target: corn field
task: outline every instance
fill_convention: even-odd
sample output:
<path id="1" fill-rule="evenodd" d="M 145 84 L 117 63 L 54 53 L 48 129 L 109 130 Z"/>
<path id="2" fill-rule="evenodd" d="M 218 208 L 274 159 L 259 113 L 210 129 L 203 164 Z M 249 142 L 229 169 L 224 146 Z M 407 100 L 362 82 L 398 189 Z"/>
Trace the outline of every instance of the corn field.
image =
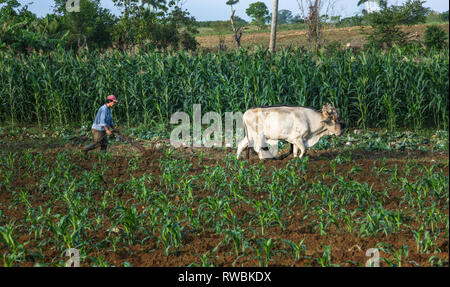
<path id="1" fill-rule="evenodd" d="M 17 56 L 0 52 L 0 121 L 14 124 L 60 125 L 75 124 L 90 124 L 107 95 L 112 93 L 118 96 L 120 103 L 113 111 L 116 121 L 127 126 L 142 125 L 151 128 L 155 126 L 167 126 L 172 113 L 182 111 L 191 113 L 193 104 L 201 104 L 203 111 L 215 111 L 222 113 L 229 111 L 244 111 L 252 106 L 289 104 L 312 107 L 318 109 L 327 101 L 335 105 L 348 126 L 366 128 L 386 128 L 392 130 L 399 128 L 436 128 L 448 130 L 449 52 L 430 52 L 426 55 L 417 56 L 419 51 L 406 54 L 401 49 L 393 49 L 387 52 L 373 50 L 355 53 L 348 51 L 341 51 L 332 55 L 307 53 L 301 50 L 288 49 L 276 54 L 270 54 L 263 50 L 252 51 L 243 49 L 236 52 L 191 54 L 184 52 L 173 54 L 155 52 L 131 54 L 117 51 L 103 54 L 85 51 L 79 54 L 63 51 L 56 51 L 45 55 L 37 53 Z"/>

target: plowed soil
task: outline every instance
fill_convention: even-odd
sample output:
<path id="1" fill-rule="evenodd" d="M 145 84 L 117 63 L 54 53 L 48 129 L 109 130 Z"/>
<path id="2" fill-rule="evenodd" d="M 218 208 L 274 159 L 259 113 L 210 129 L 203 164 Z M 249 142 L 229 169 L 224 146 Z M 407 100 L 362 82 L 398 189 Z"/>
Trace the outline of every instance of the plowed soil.
<path id="1" fill-rule="evenodd" d="M 439 238 L 437 242 L 441 252 L 433 254 L 424 254 L 416 252 L 416 242 L 411 232 L 407 231 L 397 233 L 393 235 L 380 235 L 376 237 L 360 237 L 355 233 L 343 233 L 331 227 L 326 235 L 321 235 L 303 221 L 303 213 L 294 211 L 284 231 L 276 226 L 267 228 L 264 238 L 285 239 L 297 242 L 304 239 L 307 257 L 322 257 L 325 245 L 331 246 L 331 262 L 348 266 L 363 266 L 368 258 L 365 253 L 379 242 L 389 243 L 397 248 L 403 245 L 409 246 L 409 259 L 402 266 L 417 266 L 411 262 L 426 266 L 430 265 L 429 259 L 433 255 L 448 263 L 448 235 Z M 190 232 L 183 238 L 182 246 L 177 254 L 165 255 L 162 247 L 158 245 L 156 239 L 148 241 L 143 245 L 137 244 L 129 246 L 119 245 L 116 251 L 112 253 L 110 245 L 94 251 L 90 255 L 94 257 L 104 256 L 105 261 L 112 265 L 119 266 L 127 262 L 134 266 L 186 266 L 194 262 L 200 263 L 199 255 L 212 250 L 223 238 L 213 231 L 198 233 Z M 397 166 L 401 174 L 409 160 L 428 166 L 438 163 L 447 164 L 443 171 L 448 176 L 448 153 L 412 151 L 379 152 L 362 150 L 357 150 L 351 153 L 351 162 L 344 163 L 339 167 L 337 174 L 359 182 L 366 182 L 376 190 L 386 189 L 389 174 L 374 175 L 373 166 L 380 166 L 383 158 L 390 169 Z M 158 160 L 166 149 L 150 150 L 142 154 L 132 150 L 131 146 L 115 144 L 109 147 L 109 152 L 112 156 L 105 178 L 104 190 L 93 193 L 94 200 L 101 201 L 104 191 L 117 184 L 150 173 L 159 178 L 162 173 Z M 180 149 L 173 151 L 172 157 L 188 159 L 192 165 L 188 172 L 191 176 L 199 174 L 207 167 L 213 167 L 217 165 L 225 166 L 223 159 L 227 154 L 235 153 L 234 149 Z M 63 151 L 68 150 L 71 163 L 82 171 L 92 171 L 96 168 L 97 152 L 92 152 L 86 157 L 78 152 L 79 147 L 65 146 L 56 146 L 40 147 L 31 152 L 43 151 L 46 162 L 53 163 L 57 160 L 57 155 Z M 339 150 L 312 151 L 308 150 L 309 164 L 304 181 L 315 181 L 319 175 L 333 173 L 329 162 L 339 154 Z M 236 257 L 231 247 L 222 246 L 216 251 L 215 266 L 222 266 L 250 266 L 259 266 L 259 261 L 251 256 L 246 256 L 235 261 Z M 31 204 L 36 208 L 45 204 L 49 196 L 38 193 L 36 186 L 40 179 L 27 177 L 24 181 L 21 176 L 15 176 L 12 185 L 14 190 L 27 189 L 31 194 Z M 3 214 L 7 219 L 3 223 L 13 220 L 18 222 L 24 218 L 23 209 L 14 207 L 13 196 L 2 188 L 0 192 Z M 318 266 L 317 262 L 305 259 L 295 262 L 287 255 L 274 258 L 270 266 Z M 261 161 L 252 152 L 247 166 L 263 164 L 267 170 L 285 167 L 291 159 Z M 30 241 L 29 249 L 37 248 L 39 242 L 34 241 L 34 235 L 25 228 L 18 228 L 17 233 L 17 240 L 22 243 Z M 68 260 L 62 253 L 54 249 L 46 248 L 43 255 L 45 263 Z M 403 208 L 398 205 L 401 194 L 393 193 L 386 208 Z M 2 148 L 22 152 L 30 146 L 22 145 L 6 145 L 2 144 Z M 92 242 L 102 241 L 107 235 L 106 230 L 90 235 Z M 254 207 L 242 205 L 238 208 L 233 207 L 238 216 L 243 216 Z M 138 167 L 132 172 L 129 168 L 129 161 L 135 154 L 138 158 Z M 19 266 L 33 266 L 38 260 L 28 255 L 28 261 L 20 263 Z M 194 196 L 199 199 L 211 195 L 202 190 L 194 190 Z M 55 207 L 52 212 L 64 214 L 68 211 L 65 206 Z M 118 194 L 116 196 L 125 202 L 130 199 L 130 194 Z M 325 176 L 321 179 L 324 184 L 331 183 L 335 180 L 330 176 Z M 361 168 L 359 174 L 349 172 L 356 165 Z M 6 253 L 7 247 L 0 242 L 0 254 Z M 275 248 L 288 250 L 281 240 Z M 173 204 L 184 204 L 179 198 L 174 197 Z M 448 216 L 448 206 L 439 206 Z M 391 255 L 381 252 L 380 256 L 391 257 Z M 91 265 L 87 259 L 82 264 Z M 137 205 L 137 210 L 145 207 Z M 248 194 L 249 197 L 260 196 Z M 254 254 L 248 249 L 249 255 Z"/>

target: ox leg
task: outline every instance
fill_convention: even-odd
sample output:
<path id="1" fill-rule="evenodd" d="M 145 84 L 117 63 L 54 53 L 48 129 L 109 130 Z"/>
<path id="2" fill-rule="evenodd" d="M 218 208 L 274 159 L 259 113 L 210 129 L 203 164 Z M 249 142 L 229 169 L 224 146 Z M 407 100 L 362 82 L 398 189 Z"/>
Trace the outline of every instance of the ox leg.
<path id="1" fill-rule="evenodd" d="M 278 153 L 278 140 L 267 139 L 263 137 L 261 137 L 260 141 L 259 150 L 258 154 L 260 159 L 274 159 Z M 269 147 L 270 144 L 270 149 Z"/>
<path id="2" fill-rule="evenodd" d="M 299 149 L 297 146 L 298 145 L 292 144 L 291 148 L 293 152 L 293 156 L 294 158 L 297 157 Z"/>
<path id="3" fill-rule="evenodd" d="M 249 148 L 248 145 L 248 141 L 247 137 L 244 137 L 240 142 L 238 145 L 237 154 L 237 159 L 239 159 L 239 157 L 243 150 L 247 147 L 247 160 L 248 158 L 248 152 Z"/>
<path id="4" fill-rule="evenodd" d="M 257 134 L 252 138 L 256 139 L 253 141 L 253 147 L 254 151 L 258 154 L 259 159 L 263 159 L 264 157 L 263 153 L 264 139 L 261 135 L 257 135 Z"/>
<path id="5" fill-rule="evenodd" d="M 297 139 L 293 141 L 294 145 L 294 156 L 295 158 L 298 152 L 298 149 L 300 149 L 300 153 L 299 157 L 302 158 L 306 152 L 306 146 L 304 144 L 302 139 Z"/>

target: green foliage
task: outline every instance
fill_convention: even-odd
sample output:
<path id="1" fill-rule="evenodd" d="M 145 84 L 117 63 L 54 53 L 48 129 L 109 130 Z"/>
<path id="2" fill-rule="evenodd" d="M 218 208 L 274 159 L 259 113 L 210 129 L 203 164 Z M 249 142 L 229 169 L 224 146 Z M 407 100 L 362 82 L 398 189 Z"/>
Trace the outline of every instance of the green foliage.
<path id="1" fill-rule="evenodd" d="M 269 20 L 269 11 L 265 3 L 263 2 L 258 2 L 260 1 L 253 3 L 252 2 L 246 10 L 246 14 L 250 17 L 252 18 L 252 23 L 256 25 L 258 28 L 262 29 L 266 27 L 266 24 Z"/>
<path id="2" fill-rule="evenodd" d="M 117 20 L 108 10 L 101 7 L 100 4 L 100 0 L 80 0 L 80 12 L 68 12 L 65 7 L 67 1 L 63 0 L 55 0 L 55 12 L 61 15 L 60 22 L 64 29 L 70 32 L 66 44 L 71 49 L 81 48 L 87 45 L 93 48 L 105 48 L 111 45 L 112 37 L 112 33 L 114 30 L 114 26 Z"/>
<path id="3" fill-rule="evenodd" d="M 446 11 L 440 14 L 442 21 L 444 21 L 448 22 L 449 20 L 449 10 Z"/>
<path id="4" fill-rule="evenodd" d="M 146 127 L 172 129 L 167 124 L 172 114 L 177 111 L 191 111 L 193 103 L 202 103 L 202 111 L 243 111 L 253 106 L 286 104 L 308 106 L 318 109 L 328 100 L 335 105 L 346 123 L 350 126 L 387 128 L 394 129 L 401 127 L 422 128 L 429 127 L 447 129 L 449 103 L 447 95 L 449 91 L 448 66 L 448 50 L 441 53 L 432 51 L 412 50 L 409 55 L 400 49 L 394 49 L 384 54 L 375 49 L 356 54 L 349 51 L 341 51 L 333 55 L 306 53 L 301 50 L 288 50 L 267 57 L 263 50 L 250 53 L 246 50 L 218 55 L 205 53 L 192 55 L 185 52 L 166 54 L 155 52 L 140 52 L 133 54 L 118 51 L 102 54 L 95 52 L 77 54 L 59 50 L 43 56 L 35 53 L 15 57 L 8 53 L 0 53 L 0 61 L 3 68 L 0 72 L 0 122 L 55 124 L 89 124 L 107 94 L 112 92 L 118 96 L 120 101 L 113 112 L 117 121 L 132 125 L 138 124 Z"/>
<path id="5" fill-rule="evenodd" d="M 343 18 L 339 20 L 340 21 L 335 24 L 336 26 L 337 27 L 347 27 L 358 26 L 362 26 L 367 24 L 366 16 L 356 15 L 355 16 Z"/>
<path id="6" fill-rule="evenodd" d="M 438 23 L 444 21 L 443 19 L 442 21 L 442 15 L 439 13 L 435 11 L 431 11 L 427 14 L 426 19 L 426 23 Z"/>
<path id="7" fill-rule="evenodd" d="M 406 42 L 406 34 L 399 27 L 399 25 L 413 25 L 419 23 L 424 23 L 426 20 L 426 16 L 430 9 L 422 6 L 425 1 L 419 0 L 408 0 L 404 5 L 398 6 L 393 5 L 388 7 L 387 5 L 381 5 L 381 10 L 373 13 L 367 14 L 368 23 L 372 26 L 372 30 L 368 34 L 368 40 L 370 44 L 380 48 L 381 47 L 385 46 L 389 48 L 395 45 L 404 45 Z"/>
<path id="8" fill-rule="evenodd" d="M 281 24 L 285 24 L 292 23 L 293 17 L 292 13 L 290 10 L 282 9 L 278 11 L 278 23 Z"/>
<path id="9" fill-rule="evenodd" d="M 22 7 L 17 1 L 2 1 L 7 4 L 0 9 L 0 23 L 2 23 L 2 27 L 0 30 L 0 50 L 11 50 L 17 53 L 21 53 L 29 51 L 33 49 L 40 50 L 47 50 L 52 49 L 64 43 L 67 35 L 62 29 L 60 23 L 60 19 L 56 17 L 47 17 L 43 19 L 39 19 L 32 13 L 28 10 L 28 6 L 26 5 Z"/>
<path id="10" fill-rule="evenodd" d="M 198 248 L 192 252 L 199 258 L 189 266 L 255 265 L 266 266 L 285 264 L 295 265 L 342 266 L 339 258 L 351 256 L 338 253 L 334 242 L 317 245 L 317 239 L 326 240 L 332 237 L 349 238 L 358 241 L 357 236 L 375 238 L 408 238 L 400 242 L 389 240 L 389 244 L 378 241 L 373 247 L 379 248 L 381 264 L 391 266 L 409 266 L 419 259 L 422 264 L 442 266 L 448 264 L 446 253 L 448 234 L 448 160 L 433 156 L 436 162 L 421 160 L 374 160 L 372 171 L 364 163 L 359 179 L 348 175 L 348 168 L 358 162 L 365 163 L 377 153 L 345 152 L 342 147 L 334 150 L 338 155 L 323 159 L 291 159 L 278 167 L 239 161 L 232 155 L 216 160 L 214 151 L 204 152 L 210 157 L 201 164 L 193 164 L 199 154 L 183 154 L 170 148 L 163 148 L 160 159 L 149 164 L 137 157 L 121 154 L 119 158 L 106 156 L 90 157 L 91 166 L 79 159 L 79 154 L 69 151 L 53 154 L 37 152 L 33 149 L 13 153 L 0 149 L 0 177 L 5 169 L 14 171 L 13 188 L 0 207 L 0 264 L 7 266 L 27 265 L 44 266 L 55 265 L 64 266 L 66 248 L 78 248 L 82 266 L 125 266 L 151 264 L 151 260 L 180 260 L 166 264 L 179 264 L 195 244 Z M 410 132 L 396 133 L 382 133 L 377 130 L 356 135 L 374 141 L 390 141 L 407 136 L 411 140 L 419 135 Z M 22 136 L 26 130 L 12 127 L 1 131 L 7 135 Z M 448 132 L 438 131 L 427 139 L 448 140 Z M 362 245 L 359 263 L 348 261 L 353 264 L 362 264 L 368 259 L 363 252 L 366 248 Z M 143 173 L 148 166 L 154 167 L 155 174 Z M 114 177 L 117 172 L 113 165 L 120 168 L 120 179 Z M 54 134 L 71 132 L 51 129 Z M 260 230 L 262 216 L 266 230 Z M 237 187 L 233 196 L 230 186 Z M 333 172 L 327 168 L 328 161 L 333 168 Z"/>
<path id="11" fill-rule="evenodd" d="M 183 49 L 195 50 L 198 44 L 193 36 L 198 33 L 196 21 L 193 17 L 189 17 L 189 13 L 181 8 L 175 1 L 170 1 L 167 5 L 165 0 L 144 1 L 139 6 L 136 0 L 127 1 L 123 0 L 115 0 L 116 6 L 123 8 L 122 15 L 114 34 L 114 39 L 120 47 L 125 48 L 135 45 L 149 44 L 161 49 L 166 49 L 170 47 L 173 49 L 179 49 L 180 45 Z"/>
<path id="12" fill-rule="evenodd" d="M 13 0 L 8 1 L 2 0 L 6 5 L 0 9 L 0 19 L 2 23 L 2 29 L 0 29 L 0 49 L 8 49 L 18 53 L 29 52 L 33 50 L 41 50 L 46 51 L 53 50 L 59 47 L 76 50 L 86 47 L 103 50 L 110 47 L 118 47 L 124 49 L 136 46 L 145 47 L 149 46 L 164 49 L 170 48 L 195 50 L 198 45 L 194 37 L 197 32 L 195 19 L 173 1 L 166 4 L 166 0 L 139 1 L 135 0 L 115 0 L 115 5 L 122 10 L 122 16 L 118 18 L 111 14 L 109 10 L 101 7 L 100 0 L 80 0 L 80 12 L 67 12 L 66 7 L 66 0 L 55 0 L 54 10 L 55 14 L 49 14 L 43 18 L 39 18 L 28 10 L 27 5 L 21 7 L 17 1 Z"/>
<path id="13" fill-rule="evenodd" d="M 448 35 L 445 31 L 444 29 L 437 25 L 431 25 L 426 28 L 424 36 L 424 44 L 425 44 L 427 48 L 432 49 L 432 48 L 440 50 L 447 46 Z"/>
<path id="14" fill-rule="evenodd" d="M 305 21 L 300 15 L 297 15 L 293 16 L 293 17 L 291 21 L 293 24 L 296 23 L 304 23 Z"/>

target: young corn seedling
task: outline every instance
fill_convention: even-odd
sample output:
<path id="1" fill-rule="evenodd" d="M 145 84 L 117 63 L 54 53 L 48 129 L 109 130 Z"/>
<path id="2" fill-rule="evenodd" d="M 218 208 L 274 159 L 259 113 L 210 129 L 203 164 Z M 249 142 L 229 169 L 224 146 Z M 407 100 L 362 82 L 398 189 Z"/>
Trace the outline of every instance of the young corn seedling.
<path id="1" fill-rule="evenodd" d="M 186 206 L 184 209 L 184 216 L 187 218 L 190 225 L 195 233 L 199 233 L 203 226 L 202 227 L 201 220 L 201 216 L 203 208 L 203 206 L 199 206 L 195 216 L 194 214 L 194 210 L 189 206 Z"/>
<path id="2" fill-rule="evenodd" d="M 439 267 L 448 266 L 449 262 L 448 260 L 443 260 L 440 258 L 434 255 L 430 257 L 428 261 L 429 262 L 431 267 Z"/>
<path id="3" fill-rule="evenodd" d="M 274 248 L 276 244 L 281 240 L 278 239 L 274 241 L 273 242 L 272 238 L 267 239 L 261 238 L 263 239 L 256 239 L 257 248 L 253 248 L 260 262 L 260 266 L 263 267 L 268 267 L 269 263 L 272 261 L 275 254 L 278 253 Z"/>
<path id="4" fill-rule="evenodd" d="M 17 241 L 14 238 L 13 234 L 14 230 L 19 226 L 14 226 L 14 222 L 10 222 L 4 226 L 0 226 L 0 243 L 7 245 L 7 252 L 3 254 L 4 262 L 4 266 L 12 266 L 12 264 L 16 262 L 20 262 L 24 260 L 27 253 L 25 246 L 29 244 L 29 241 L 22 244 Z"/>
<path id="5" fill-rule="evenodd" d="M 200 255 L 200 265 L 199 265 L 195 263 L 194 262 L 195 266 L 204 267 L 214 267 L 218 264 L 216 260 L 217 256 L 215 254 L 222 243 L 223 242 L 219 242 L 219 244 L 211 250 L 208 251 Z"/>
<path id="6" fill-rule="evenodd" d="M 333 171 L 333 176 L 337 176 L 336 175 L 337 161 L 333 160 L 330 162 L 331 167 Z"/>
<path id="7" fill-rule="evenodd" d="M 435 237 L 433 241 L 430 231 L 426 230 L 424 230 L 424 226 L 422 225 L 419 229 L 418 231 L 412 230 L 414 237 L 416 241 L 417 252 L 424 253 L 430 253 L 433 247 L 434 248 L 436 249 L 437 244 L 435 243 L 436 239 Z"/>
<path id="8" fill-rule="evenodd" d="M 230 240 L 233 244 L 235 254 L 239 259 L 242 252 L 243 255 L 245 251 L 249 246 L 247 241 L 245 238 L 245 230 L 238 226 L 238 227 L 225 231 L 226 235 L 225 240 L 226 242 L 230 242 Z"/>
<path id="9" fill-rule="evenodd" d="M 133 157 L 129 159 L 128 164 L 128 170 L 131 172 L 136 171 L 138 168 L 139 167 L 138 164 L 139 159 L 137 157 Z"/>
<path id="10" fill-rule="evenodd" d="M 105 260 L 105 256 L 96 256 L 98 257 L 93 257 L 92 256 L 91 261 L 93 261 L 93 267 L 111 267 L 111 265 Z"/>
<path id="11" fill-rule="evenodd" d="M 324 252 L 321 258 L 315 259 L 318 264 L 322 267 L 325 267 L 338 266 L 331 263 L 331 248 L 329 245 L 325 245 L 327 246 L 324 246 Z"/>
<path id="12" fill-rule="evenodd" d="M 319 234 L 324 236 L 327 235 L 327 230 L 330 223 L 334 220 L 329 218 L 329 214 L 325 214 L 321 208 L 316 209 L 316 213 L 319 218 L 318 220 L 315 220 L 316 223 L 314 227 L 313 226 L 313 230 L 315 230 L 319 229 Z"/>
<path id="13" fill-rule="evenodd" d="M 165 255 L 168 256 L 169 254 L 170 249 L 173 248 L 175 252 L 176 256 L 177 255 L 180 247 L 181 247 L 182 241 L 184 235 L 183 232 L 184 226 L 182 227 L 177 223 L 172 221 L 171 219 L 167 219 L 166 223 L 164 225 L 161 229 L 160 235 L 157 242 L 162 243 L 165 248 Z"/>
<path id="14" fill-rule="evenodd" d="M 263 203 L 259 201 L 256 201 L 255 204 L 257 209 L 259 222 L 261 227 L 261 234 L 264 235 L 264 230 L 265 226 L 269 223 L 269 211 L 263 209 Z"/>
<path id="15" fill-rule="evenodd" d="M 284 233 L 286 225 L 286 220 L 283 220 L 282 215 L 282 211 L 273 207 L 272 206 L 271 213 L 271 218 L 274 218 L 275 220 L 278 224 Z"/>
<path id="16" fill-rule="evenodd" d="M 118 249 L 117 246 L 121 239 L 120 234 L 114 234 L 111 230 L 113 229 L 111 228 L 109 232 L 109 234 L 105 240 L 108 243 L 112 246 L 112 250 L 113 252 L 117 252 Z"/>
<path id="17" fill-rule="evenodd" d="M 222 212 L 221 215 L 224 220 L 230 225 L 235 228 L 238 224 L 238 219 L 237 217 L 232 210 L 230 205 L 229 202 L 226 202 L 224 207 L 226 208 L 220 212 Z"/>
<path id="18" fill-rule="evenodd" d="M 232 181 L 230 181 L 228 185 L 228 189 L 231 196 L 232 195 L 235 202 L 239 202 L 238 201 L 243 199 L 243 197 L 240 193 L 240 190 L 237 184 Z"/>
<path id="19" fill-rule="evenodd" d="M 386 253 L 391 255 L 393 257 L 393 261 L 390 260 L 386 258 L 380 258 L 383 260 L 389 265 L 387 266 L 392 266 L 392 264 L 395 266 L 402 267 L 402 262 L 403 260 L 408 261 L 409 253 L 408 246 L 406 245 L 402 245 L 399 249 L 395 249 L 392 245 L 382 242 L 376 245 L 376 248 L 378 248 L 382 251 Z"/>
<path id="20" fill-rule="evenodd" d="M 392 175 L 389 180 L 392 184 L 398 183 L 400 182 L 398 172 L 399 170 L 397 164 L 395 164 L 393 169 L 392 171 Z"/>
<path id="21" fill-rule="evenodd" d="M 284 240 L 285 243 L 289 246 L 291 253 L 292 257 L 294 258 L 294 262 L 296 262 L 300 260 L 301 258 L 305 258 L 306 254 L 306 245 L 304 244 L 303 243 L 305 239 L 303 239 L 298 243 L 296 244 L 295 242 L 288 240 Z"/>
<path id="22" fill-rule="evenodd" d="M 5 162 L 5 165 L 8 170 L 14 170 L 15 160 L 18 156 L 17 153 L 14 153 L 8 152 L 8 155 Z"/>
<path id="23" fill-rule="evenodd" d="M 3 178 L 0 177 L 0 189 L 2 186 L 5 187 L 6 191 L 9 192 L 11 191 L 11 184 L 13 180 L 14 176 L 14 171 L 9 169 L 5 170 L 0 169 L 0 174 L 3 174 Z"/>
<path id="24" fill-rule="evenodd" d="M 355 166 L 353 166 L 348 173 L 348 174 L 352 175 L 356 175 L 360 174 L 361 171 L 364 171 L 364 169 L 363 169 L 357 165 Z"/>
<path id="25" fill-rule="evenodd" d="M 139 221 L 140 217 L 135 206 L 133 204 L 131 208 L 126 208 L 125 206 L 121 205 L 116 208 L 116 210 L 118 213 L 118 217 L 114 224 L 116 226 L 121 226 L 126 236 L 128 244 L 131 245 L 135 243 L 136 237 L 136 233 L 139 228 Z"/>
<path id="26" fill-rule="evenodd" d="M 30 215 L 31 216 L 27 217 L 27 221 L 30 223 L 30 227 L 29 234 L 30 234 L 34 232 L 34 240 L 37 240 L 38 238 L 42 238 L 42 235 L 45 228 L 45 215 L 43 211 L 42 206 L 40 206 L 36 209 L 31 209 Z"/>

